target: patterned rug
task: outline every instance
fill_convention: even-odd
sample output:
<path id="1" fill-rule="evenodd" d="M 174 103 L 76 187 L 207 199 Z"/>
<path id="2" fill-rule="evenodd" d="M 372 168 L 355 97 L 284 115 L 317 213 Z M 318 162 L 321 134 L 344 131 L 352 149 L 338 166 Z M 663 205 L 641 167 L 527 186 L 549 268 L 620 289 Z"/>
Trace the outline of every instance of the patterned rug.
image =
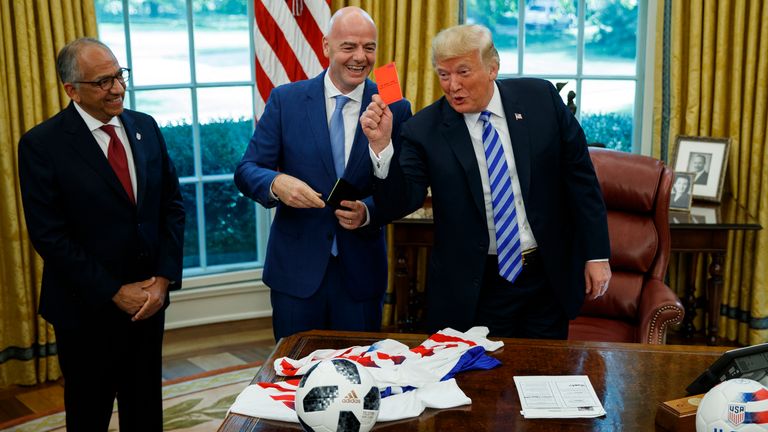
<path id="1" fill-rule="evenodd" d="M 165 382 L 163 387 L 164 423 L 164 431 L 191 432 L 199 432 L 216 431 L 221 424 L 229 408 L 237 396 L 249 383 L 260 367 L 260 363 L 249 363 L 206 372 Z M 58 410 L 54 412 L 17 419 L 5 424 L 0 424 L 0 432 L 31 432 L 66 431 L 64 410 Z M 109 431 L 118 431 L 118 415 L 116 409 L 112 416 Z"/>

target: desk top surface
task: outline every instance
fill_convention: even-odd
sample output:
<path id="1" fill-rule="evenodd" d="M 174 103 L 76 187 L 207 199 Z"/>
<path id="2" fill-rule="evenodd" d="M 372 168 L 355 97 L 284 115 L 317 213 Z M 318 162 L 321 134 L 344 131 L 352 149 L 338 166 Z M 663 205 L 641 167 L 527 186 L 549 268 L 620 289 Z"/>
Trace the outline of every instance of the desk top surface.
<path id="1" fill-rule="evenodd" d="M 458 384 L 473 402 L 468 406 L 446 410 L 427 409 L 419 418 L 377 424 L 374 431 L 631 431 L 654 431 L 657 402 L 685 397 L 685 387 L 728 348 L 723 347 L 623 344 L 589 342 L 504 339 L 505 347 L 490 354 L 502 361 L 502 366 L 493 370 L 464 372 L 456 376 Z M 608 414 L 604 417 L 595 419 L 562 419 L 526 420 L 520 414 L 520 403 L 513 380 L 515 375 L 587 375 Z M 384 338 L 396 339 L 410 346 L 416 346 L 425 339 L 425 335 L 312 331 L 282 339 L 253 382 L 275 381 L 283 378 L 276 377 L 272 364 L 274 359 L 285 356 L 300 358 L 317 349 L 367 345 Z M 270 431 L 301 430 L 297 424 L 261 420 L 233 414 L 225 419 L 220 431 Z"/>
<path id="2" fill-rule="evenodd" d="M 720 204 L 696 202 L 689 211 L 669 211 L 669 223 L 671 231 L 680 230 L 725 230 L 758 230 L 762 228 L 758 220 L 744 207 L 740 205 L 730 196 L 725 196 Z M 394 222 L 396 224 L 427 224 L 432 224 L 432 209 L 427 206 L 402 219 Z"/>
<path id="3" fill-rule="evenodd" d="M 757 219 L 744 207 L 740 205 L 731 197 L 727 195 L 720 204 L 708 204 L 696 203 L 691 207 L 690 212 L 669 211 L 669 216 L 670 230 L 680 229 L 737 230 L 758 230 L 762 228 Z"/>

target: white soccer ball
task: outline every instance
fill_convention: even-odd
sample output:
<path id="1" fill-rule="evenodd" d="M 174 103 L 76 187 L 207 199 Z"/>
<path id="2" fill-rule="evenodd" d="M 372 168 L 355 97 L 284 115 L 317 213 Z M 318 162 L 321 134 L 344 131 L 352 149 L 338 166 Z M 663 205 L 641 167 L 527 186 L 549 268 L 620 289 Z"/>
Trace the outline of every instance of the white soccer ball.
<path id="1" fill-rule="evenodd" d="M 753 380 L 739 378 L 725 381 L 717 385 L 707 392 L 698 407 L 696 418 L 696 432 L 765 432 L 768 428 L 768 389 L 758 382 Z"/>
<path id="2" fill-rule="evenodd" d="M 295 397 L 295 407 L 299 420 L 305 431 L 312 432 L 368 432 L 374 425 L 378 417 L 380 401 L 380 392 L 371 374 L 361 365 L 348 359 L 332 359 L 322 361 L 311 368 L 301 379 Z"/>

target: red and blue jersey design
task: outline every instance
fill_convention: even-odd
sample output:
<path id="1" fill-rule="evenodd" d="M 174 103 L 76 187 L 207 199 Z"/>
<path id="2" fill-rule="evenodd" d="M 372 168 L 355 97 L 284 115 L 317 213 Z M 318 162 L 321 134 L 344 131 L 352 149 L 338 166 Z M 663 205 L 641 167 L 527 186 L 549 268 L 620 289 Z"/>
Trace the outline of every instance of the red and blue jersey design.
<path id="1" fill-rule="evenodd" d="M 502 364 L 499 360 L 486 354 L 502 347 L 504 342 L 487 340 L 488 329 L 483 327 L 475 327 L 466 332 L 459 332 L 452 329 L 446 329 L 434 334 L 413 349 L 393 339 L 385 339 L 368 346 L 357 346 L 336 350 L 317 350 L 300 359 L 282 358 L 275 360 L 274 369 L 278 375 L 289 378 L 283 381 L 251 384 L 240 394 L 230 410 L 236 413 L 267 419 L 296 422 L 295 405 L 295 394 L 300 376 L 304 375 L 316 364 L 326 359 L 343 358 L 355 361 L 366 367 L 376 381 L 382 396 L 378 421 L 388 421 L 418 416 L 427 407 L 441 409 L 470 404 L 471 400 L 462 392 L 453 378 L 458 373 L 471 370 L 485 370 L 494 368 Z"/>

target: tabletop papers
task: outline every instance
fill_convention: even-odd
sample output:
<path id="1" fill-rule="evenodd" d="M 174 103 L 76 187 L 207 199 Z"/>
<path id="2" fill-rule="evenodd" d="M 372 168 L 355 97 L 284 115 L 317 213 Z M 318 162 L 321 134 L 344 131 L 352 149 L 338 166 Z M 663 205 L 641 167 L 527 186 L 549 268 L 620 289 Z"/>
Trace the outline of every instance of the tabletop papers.
<path id="1" fill-rule="evenodd" d="M 606 413 L 589 380 L 588 376 L 582 375 L 567 375 L 563 376 L 515 376 L 514 380 L 522 406 L 521 414 L 526 418 L 590 418 L 604 416 Z"/>

